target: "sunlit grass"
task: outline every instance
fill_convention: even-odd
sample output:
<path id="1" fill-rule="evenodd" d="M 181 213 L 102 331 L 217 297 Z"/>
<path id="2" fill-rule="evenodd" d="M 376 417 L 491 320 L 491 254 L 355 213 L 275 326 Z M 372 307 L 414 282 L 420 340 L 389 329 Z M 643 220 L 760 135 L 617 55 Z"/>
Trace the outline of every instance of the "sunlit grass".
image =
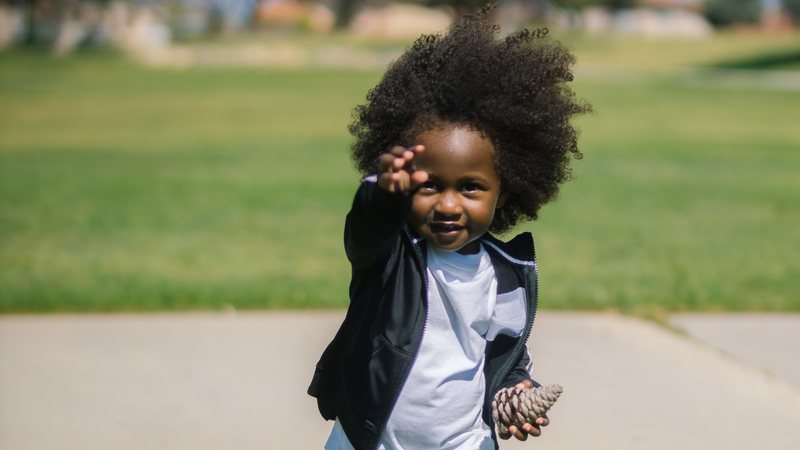
<path id="1" fill-rule="evenodd" d="M 349 113 L 379 77 L 379 72 L 233 69 L 152 70 L 140 68 L 116 57 L 84 55 L 66 61 L 21 53 L 0 56 L 0 311 L 145 310 L 236 307 L 241 308 L 331 307 L 346 305 L 349 270 L 341 248 L 341 229 L 358 179 L 347 158 Z M 565 187 L 558 201 L 544 208 L 539 222 L 522 227 L 535 232 L 541 269 L 541 296 L 543 307 L 650 311 L 684 309 L 800 310 L 800 238 L 798 234 L 800 185 L 800 129 L 795 125 L 800 92 L 689 85 L 679 76 L 632 71 L 636 84 L 588 76 L 575 84 L 578 95 L 593 103 L 596 112 L 579 120 L 585 159 L 575 164 L 576 180 Z M 591 54 L 584 43 L 574 44 L 581 54 Z"/>

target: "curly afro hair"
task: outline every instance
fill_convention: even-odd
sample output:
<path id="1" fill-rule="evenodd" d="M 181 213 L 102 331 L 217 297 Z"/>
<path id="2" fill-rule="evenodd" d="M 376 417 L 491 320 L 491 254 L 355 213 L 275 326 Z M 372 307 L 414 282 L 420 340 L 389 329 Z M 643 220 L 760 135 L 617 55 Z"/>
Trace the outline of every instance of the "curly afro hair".
<path id="1" fill-rule="evenodd" d="M 541 206 L 556 197 L 561 182 L 571 179 L 570 154 L 579 160 L 582 156 L 577 146 L 577 132 L 570 122 L 571 116 L 592 110 L 588 104 L 576 100 L 573 91 L 565 85 L 573 79 L 571 67 L 575 60 L 569 50 L 557 42 L 546 39 L 547 29 L 522 30 L 502 39 L 495 39 L 500 28 L 487 21 L 488 6 L 476 15 L 466 16 L 451 26 L 447 35 L 423 35 L 388 69 L 383 78 L 367 95 L 367 102 L 355 108 L 349 130 L 356 138 L 351 155 L 359 171 L 364 175 L 375 172 L 378 157 L 394 145 L 410 146 L 420 132 L 449 124 L 467 125 L 487 135 L 494 143 L 497 170 L 507 199 L 497 210 L 490 231 L 497 233 L 506 232 L 522 219 L 535 220 Z"/>

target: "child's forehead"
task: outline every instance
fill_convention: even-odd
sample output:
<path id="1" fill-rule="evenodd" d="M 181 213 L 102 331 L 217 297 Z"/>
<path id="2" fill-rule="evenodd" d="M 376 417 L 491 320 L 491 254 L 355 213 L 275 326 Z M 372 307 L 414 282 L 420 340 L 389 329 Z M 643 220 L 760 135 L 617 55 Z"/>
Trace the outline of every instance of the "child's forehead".
<path id="1" fill-rule="evenodd" d="M 497 172 L 494 149 L 491 141 L 476 131 L 465 127 L 453 127 L 427 131 L 419 135 L 415 143 L 425 146 L 425 150 L 416 157 L 416 166 L 420 169 L 429 171 L 432 175 L 453 176 L 470 173 L 490 178 L 497 178 Z"/>
<path id="2" fill-rule="evenodd" d="M 428 129 L 418 133 L 415 137 L 415 141 L 412 145 L 422 144 L 432 148 L 469 148 L 494 154 L 494 145 L 491 139 L 482 132 L 467 125 L 459 124 L 449 124 L 449 125 Z"/>
<path id="3" fill-rule="evenodd" d="M 444 130 L 458 128 L 465 128 L 486 135 L 485 128 L 475 121 L 455 118 L 444 118 L 437 114 L 432 114 L 427 113 L 418 115 L 408 128 L 416 134 L 437 130 Z"/>

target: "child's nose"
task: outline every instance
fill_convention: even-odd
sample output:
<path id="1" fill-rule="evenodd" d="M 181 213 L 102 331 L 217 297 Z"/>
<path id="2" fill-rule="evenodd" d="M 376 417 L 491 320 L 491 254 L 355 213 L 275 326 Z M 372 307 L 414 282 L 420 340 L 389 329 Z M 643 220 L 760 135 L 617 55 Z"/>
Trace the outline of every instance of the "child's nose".
<path id="1" fill-rule="evenodd" d="M 441 215 L 449 217 L 457 217 L 462 213 L 462 209 L 455 194 L 447 192 L 443 192 L 435 206 L 435 212 Z"/>

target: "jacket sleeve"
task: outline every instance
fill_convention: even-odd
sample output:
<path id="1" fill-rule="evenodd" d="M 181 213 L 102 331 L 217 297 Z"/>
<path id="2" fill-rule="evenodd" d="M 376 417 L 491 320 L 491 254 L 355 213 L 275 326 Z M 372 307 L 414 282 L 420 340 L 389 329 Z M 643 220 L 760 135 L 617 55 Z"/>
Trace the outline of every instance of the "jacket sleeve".
<path id="1" fill-rule="evenodd" d="M 511 387 L 526 379 L 532 379 L 535 388 L 541 384 L 531 378 L 530 372 L 532 367 L 530 353 L 526 347 L 526 350 L 501 384 L 501 388 Z"/>
<path id="2" fill-rule="evenodd" d="M 373 265 L 388 255 L 408 216 L 411 204 L 411 197 L 404 193 L 390 193 L 379 187 L 376 181 L 367 179 L 362 183 L 357 192 L 351 209 L 347 216 L 346 220 L 344 237 L 346 254 L 354 269 L 364 268 Z"/>

